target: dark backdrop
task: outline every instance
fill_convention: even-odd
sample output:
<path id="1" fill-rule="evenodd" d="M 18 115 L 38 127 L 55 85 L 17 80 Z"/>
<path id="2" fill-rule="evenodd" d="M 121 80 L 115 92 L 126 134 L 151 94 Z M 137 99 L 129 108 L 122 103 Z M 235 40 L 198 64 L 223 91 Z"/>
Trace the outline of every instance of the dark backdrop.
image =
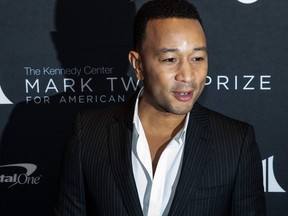
<path id="1" fill-rule="evenodd" d="M 72 126 L 75 114 L 80 110 L 98 108 L 126 100 L 134 93 L 137 87 L 127 60 L 128 51 L 132 48 L 132 30 L 133 18 L 137 9 L 146 1 L 136 0 L 107 0 L 103 1 L 81 0 L 53 0 L 49 1 L 39 0 L 0 0 L 0 177 L 0 205 L 1 215 L 52 215 L 52 211 L 63 147 L 66 143 Z M 203 20 L 207 37 L 209 53 L 209 72 L 204 92 L 200 99 L 202 104 L 234 118 L 248 122 L 254 126 L 263 161 L 264 185 L 267 200 L 268 216 L 282 216 L 288 214 L 287 198 L 288 182 L 288 146 L 288 115 L 287 102 L 288 90 L 287 86 L 288 76 L 288 29 L 288 2 L 284 0 L 271 1 L 261 0 L 248 4 L 235 0 L 191 0 L 198 8 Z"/>

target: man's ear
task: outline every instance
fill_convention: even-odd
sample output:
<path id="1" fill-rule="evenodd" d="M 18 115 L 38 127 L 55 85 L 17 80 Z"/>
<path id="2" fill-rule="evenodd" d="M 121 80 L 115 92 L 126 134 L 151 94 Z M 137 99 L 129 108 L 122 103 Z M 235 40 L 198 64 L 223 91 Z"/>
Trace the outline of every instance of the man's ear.
<path id="1" fill-rule="evenodd" d="M 144 77 L 142 69 L 142 64 L 139 53 L 135 51 L 130 51 L 128 57 L 130 63 L 135 72 L 136 76 L 138 80 L 144 80 Z"/>

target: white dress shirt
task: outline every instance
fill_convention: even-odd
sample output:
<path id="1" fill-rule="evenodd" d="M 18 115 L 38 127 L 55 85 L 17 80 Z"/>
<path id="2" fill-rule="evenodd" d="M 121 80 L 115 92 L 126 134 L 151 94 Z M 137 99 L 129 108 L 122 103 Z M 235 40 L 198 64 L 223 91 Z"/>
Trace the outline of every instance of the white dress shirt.
<path id="1" fill-rule="evenodd" d="M 139 93 L 138 97 L 136 101 L 133 122 L 134 128 L 133 128 L 132 151 L 132 162 L 133 172 L 138 192 L 138 194 L 144 216 L 163 216 L 168 214 L 174 195 L 180 174 L 182 158 L 185 140 L 185 136 L 189 117 L 189 112 L 186 116 L 184 127 L 179 131 L 166 147 L 160 157 L 153 177 L 152 159 L 151 158 L 149 147 L 141 122 L 138 115 L 138 106 L 139 98 L 143 92 L 143 88 Z"/>

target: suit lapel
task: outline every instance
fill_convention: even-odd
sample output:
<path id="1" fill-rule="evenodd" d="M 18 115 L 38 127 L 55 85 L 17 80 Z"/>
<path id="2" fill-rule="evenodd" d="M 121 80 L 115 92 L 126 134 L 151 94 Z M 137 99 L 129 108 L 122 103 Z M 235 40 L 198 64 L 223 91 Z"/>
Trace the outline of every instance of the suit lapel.
<path id="1" fill-rule="evenodd" d="M 115 181 L 118 187 L 122 197 L 122 200 L 126 208 L 129 215 L 133 216 L 138 215 L 142 215 L 142 211 L 138 196 L 137 190 L 134 178 L 132 169 L 131 154 L 132 126 L 133 110 L 130 109 L 130 112 L 127 113 L 127 109 L 125 113 L 124 112 L 125 108 L 122 113 L 119 113 L 119 117 L 116 121 L 109 129 L 109 151 L 110 153 L 112 170 L 115 178 Z"/>
<path id="2" fill-rule="evenodd" d="M 198 183 L 201 178 L 202 172 L 207 161 L 213 149 L 213 146 L 211 140 L 211 136 L 209 130 L 208 117 L 203 107 L 198 104 L 195 104 L 193 109 L 190 114 L 190 118 L 189 123 L 187 130 L 183 160 L 180 177 L 174 197 L 170 210 L 169 215 L 181 215 L 187 202 L 195 192 L 197 188 Z"/>

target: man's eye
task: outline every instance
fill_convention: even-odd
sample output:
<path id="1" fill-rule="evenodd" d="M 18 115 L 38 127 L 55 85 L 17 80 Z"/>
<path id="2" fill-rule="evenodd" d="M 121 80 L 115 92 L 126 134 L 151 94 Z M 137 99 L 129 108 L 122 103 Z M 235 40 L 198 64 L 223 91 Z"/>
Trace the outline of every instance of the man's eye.
<path id="1" fill-rule="evenodd" d="M 194 60 L 192 61 L 196 61 L 196 62 L 204 60 L 204 58 L 202 57 L 197 57 L 192 59 Z"/>
<path id="2" fill-rule="evenodd" d="M 168 63 L 174 62 L 177 60 L 174 58 L 169 58 L 162 60 L 165 62 L 170 62 Z"/>

